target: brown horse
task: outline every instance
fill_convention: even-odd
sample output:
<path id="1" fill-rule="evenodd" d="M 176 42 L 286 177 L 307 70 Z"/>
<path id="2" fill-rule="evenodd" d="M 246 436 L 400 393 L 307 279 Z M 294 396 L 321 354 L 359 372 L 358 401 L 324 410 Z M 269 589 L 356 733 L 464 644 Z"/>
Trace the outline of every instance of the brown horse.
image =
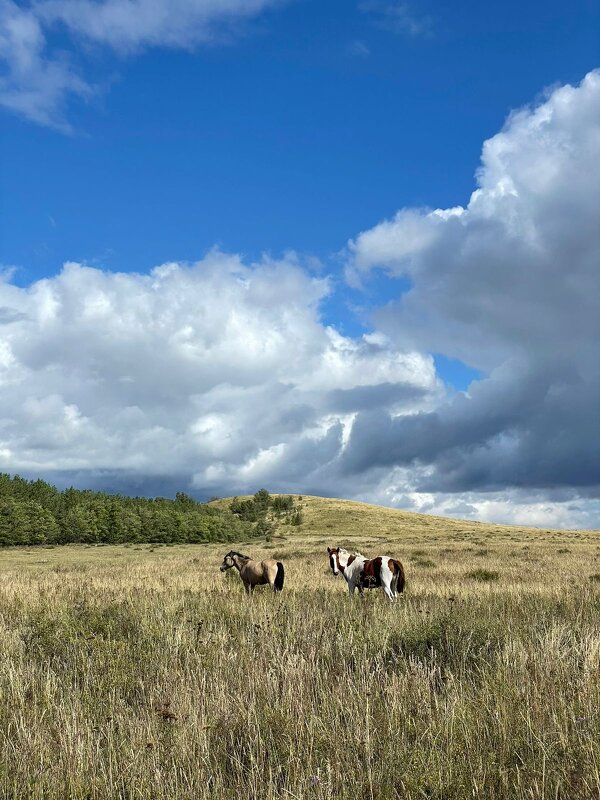
<path id="1" fill-rule="evenodd" d="M 251 594 L 256 585 L 269 584 L 275 592 L 282 591 L 284 583 L 284 568 L 282 563 L 273 559 L 268 559 L 258 562 L 236 551 L 231 550 L 224 558 L 220 571 L 224 572 L 233 567 L 237 568 L 247 593 Z"/>

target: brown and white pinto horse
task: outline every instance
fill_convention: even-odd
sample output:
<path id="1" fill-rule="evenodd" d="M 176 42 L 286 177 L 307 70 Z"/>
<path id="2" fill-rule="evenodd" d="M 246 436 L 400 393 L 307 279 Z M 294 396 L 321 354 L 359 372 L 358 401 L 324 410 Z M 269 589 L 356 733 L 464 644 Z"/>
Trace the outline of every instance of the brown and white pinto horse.
<path id="1" fill-rule="evenodd" d="M 251 594 L 257 585 L 269 584 L 275 592 L 282 591 L 284 583 L 284 567 L 282 563 L 273 559 L 268 559 L 258 562 L 236 551 L 231 550 L 225 557 L 219 571 L 224 572 L 233 567 L 237 568 L 247 593 Z"/>
<path id="2" fill-rule="evenodd" d="M 349 594 L 352 595 L 356 588 L 362 594 L 365 588 L 371 588 L 382 587 L 387 597 L 391 600 L 396 599 L 399 592 L 403 592 L 405 584 L 404 568 L 400 561 L 394 559 L 389 556 L 379 556 L 372 559 L 368 559 L 360 553 L 350 553 L 342 548 L 328 548 L 330 566 L 334 575 L 342 573 L 347 582 Z"/>

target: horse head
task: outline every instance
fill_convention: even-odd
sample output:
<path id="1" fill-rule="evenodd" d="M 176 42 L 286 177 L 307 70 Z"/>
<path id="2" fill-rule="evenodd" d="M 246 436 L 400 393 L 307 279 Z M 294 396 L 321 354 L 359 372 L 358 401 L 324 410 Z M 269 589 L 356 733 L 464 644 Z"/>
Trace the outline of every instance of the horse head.
<path id="1" fill-rule="evenodd" d="M 339 572 L 344 570 L 348 563 L 351 554 L 343 548 L 331 548 L 327 548 L 329 559 L 330 567 L 334 576 L 338 576 Z"/>
<path id="2" fill-rule="evenodd" d="M 236 551 L 231 550 L 224 557 L 223 563 L 220 568 L 220 571 L 223 572 L 235 566 L 239 569 L 242 565 L 239 562 L 245 562 L 250 561 L 251 558 Z"/>
<path id="3" fill-rule="evenodd" d="M 220 571 L 223 572 L 235 566 L 234 556 L 235 556 L 234 550 L 230 552 L 224 556 L 223 562 L 220 567 Z"/>

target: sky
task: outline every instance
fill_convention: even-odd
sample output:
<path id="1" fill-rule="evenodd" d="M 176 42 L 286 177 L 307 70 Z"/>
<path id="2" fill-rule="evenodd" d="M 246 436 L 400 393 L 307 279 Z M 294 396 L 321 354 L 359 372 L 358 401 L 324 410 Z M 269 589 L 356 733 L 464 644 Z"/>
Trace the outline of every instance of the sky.
<path id="1" fill-rule="evenodd" d="M 589 0 L 500 4 L 331 0 L 0 0 L 0 471 L 86 488 L 165 497 L 184 490 L 200 499 L 268 490 L 343 497 L 461 518 L 561 528 L 600 528 L 600 3 Z"/>

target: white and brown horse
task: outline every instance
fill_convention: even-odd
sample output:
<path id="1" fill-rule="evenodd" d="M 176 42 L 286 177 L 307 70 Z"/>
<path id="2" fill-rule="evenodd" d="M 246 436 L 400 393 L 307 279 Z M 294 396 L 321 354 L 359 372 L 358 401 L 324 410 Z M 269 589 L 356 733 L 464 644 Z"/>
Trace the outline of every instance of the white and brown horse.
<path id="1" fill-rule="evenodd" d="M 224 558 L 220 571 L 224 572 L 233 567 L 237 568 L 247 593 L 251 594 L 255 586 L 267 584 L 276 592 L 282 591 L 284 583 L 284 567 L 282 563 L 273 559 L 268 559 L 258 562 L 236 551 L 231 550 Z"/>
<path id="2" fill-rule="evenodd" d="M 371 588 L 382 587 L 387 597 L 391 600 L 396 599 L 399 592 L 403 592 L 405 584 L 404 568 L 401 562 L 389 556 L 379 556 L 372 559 L 368 559 L 360 553 L 350 553 L 342 548 L 327 548 L 330 566 L 334 575 L 342 573 L 347 582 L 349 594 L 352 595 L 356 589 L 362 594 L 365 588 Z"/>

